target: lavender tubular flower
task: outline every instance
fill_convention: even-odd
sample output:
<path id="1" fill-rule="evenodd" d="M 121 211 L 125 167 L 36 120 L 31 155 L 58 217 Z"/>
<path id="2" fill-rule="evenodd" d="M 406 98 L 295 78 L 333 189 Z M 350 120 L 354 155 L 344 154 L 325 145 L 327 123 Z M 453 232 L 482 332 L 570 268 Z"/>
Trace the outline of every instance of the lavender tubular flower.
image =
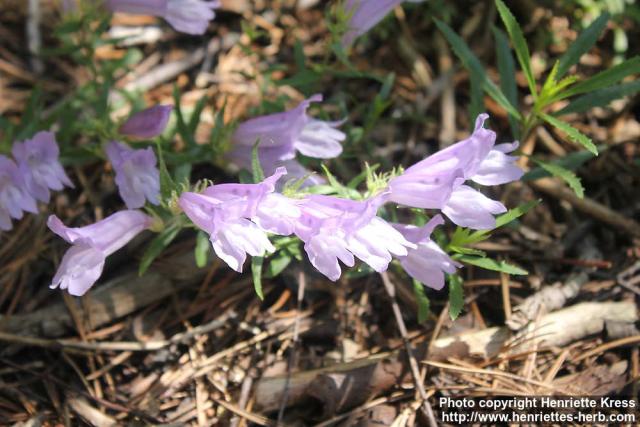
<path id="1" fill-rule="evenodd" d="M 338 260 L 350 267 L 354 265 L 354 255 L 379 272 L 385 271 L 393 255 L 400 256 L 407 254 L 407 248 L 415 247 L 385 221 L 376 216 L 376 210 L 386 201 L 384 194 L 362 202 L 327 196 L 310 196 L 300 203 L 302 214 L 296 228 L 296 235 L 305 243 L 304 248 L 313 266 L 332 281 L 338 280 L 342 272 Z"/>
<path id="2" fill-rule="evenodd" d="M 155 205 L 159 204 L 160 185 L 159 172 L 156 166 L 157 160 L 152 148 L 134 150 L 119 142 L 113 141 L 107 145 L 106 150 L 107 155 L 112 164 L 116 174 L 115 180 L 122 198 L 129 209 L 135 209 L 143 207 L 146 200 Z"/>
<path id="3" fill-rule="evenodd" d="M 161 134 L 165 129 L 172 111 L 173 107 L 168 105 L 158 105 L 134 114 L 120 127 L 119 132 L 124 135 L 139 138 L 153 138 Z"/>
<path id="4" fill-rule="evenodd" d="M 470 179 L 481 185 L 498 185 L 519 180 L 523 176 L 524 171 L 516 165 L 518 157 L 506 155 L 517 149 L 519 145 L 518 141 L 496 145 L 487 155 L 480 164 L 475 174 Z"/>
<path id="5" fill-rule="evenodd" d="M 413 207 L 439 209 L 455 223 L 462 226 L 478 229 L 489 229 L 495 227 L 494 214 L 505 212 L 506 208 L 499 202 L 490 199 L 470 187 L 463 185 L 466 180 L 471 180 L 484 185 L 492 185 L 501 184 L 518 179 L 522 176 L 522 170 L 515 165 L 516 157 L 505 155 L 517 148 L 518 143 L 495 145 L 496 133 L 482 127 L 489 115 L 482 114 L 477 117 L 474 131 L 470 137 L 432 155 L 410 167 L 401 175 L 389 181 L 390 201 Z"/>
<path id="6" fill-rule="evenodd" d="M 431 240 L 430 235 L 435 227 L 444 223 L 442 216 L 436 215 L 426 224 L 422 227 L 418 227 L 411 225 L 393 224 L 393 227 L 398 231 L 409 241 L 415 244 L 417 248 L 409 249 L 407 255 L 397 257 L 401 265 L 410 276 L 427 286 L 437 290 L 443 289 L 445 282 L 445 273 L 453 274 L 461 265 L 450 258 L 435 242 Z"/>
<path id="7" fill-rule="evenodd" d="M 485 196 L 481 193 L 466 185 L 459 185 L 452 193 L 450 198 L 441 210 L 451 221 L 460 226 L 481 230 L 495 228 L 496 224 L 494 215 L 503 213 L 507 211 L 506 207 L 501 203 Z"/>
<path id="8" fill-rule="evenodd" d="M 405 170 L 403 174 L 392 179 L 389 183 L 391 193 L 389 197 L 391 201 L 413 207 L 431 209 L 441 209 L 450 197 L 454 188 L 475 174 L 483 160 L 489 153 L 495 142 L 496 136 L 494 132 L 483 128 L 483 123 L 489 117 L 484 113 L 478 117 L 474 131 L 470 137 L 435 153 Z"/>
<path id="9" fill-rule="evenodd" d="M 262 168 L 268 173 L 274 171 L 281 166 L 287 166 L 291 178 L 301 178 L 309 172 L 294 160 L 297 152 L 310 157 L 319 158 L 333 158 L 339 156 L 342 151 L 341 142 L 346 139 L 346 135 L 336 128 L 341 125 L 344 121 L 330 122 L 315 119 L 307 115 L 306 111 L 311 103 L 322 101 L 322 95 L 315 95 L 301 103 L 293 109 L 280 113 L 271 114 L 251 119 L 239 125 L 232 137 L 234 147 L 228 154 L 229 159 L 242 168 L 251 169 L 252 149 L 255 143 L 259 141 L 258 155 Z"/>
<path id="10" fill-rule="evenodd" d="M 234 270 L 241 272 L 247 255 L 256 256 L 263 256 L 265 252 L 273 252 L 275 249 L 267 237 L 266 231 L 288 233 L 293 227 L 291 215 L 295 215 L 295 209 L 278 195 L 273 194 L 276 182 L 287 172 L 281 167 L 277 172 L 258 184 L 224 184 L 208 187 L 202 194 L 186 192 L 180 196 L 178 204 L 194 224 L 209 234 L 214 252 Z"/>
<path id="11" fill-rule="evenodd" d="M 349 27 L 342 39 L 342 44 L 345 48 L 352 44 L 355 39 L 367 32 L 377 24 L 392 10 L 403 2 L 403 0 L 347 0 L 344 7 L 344 11 L 349 15 Z M 423 0 L 408 0 L 411 2 L 420 2 Z"/>
<path id="12" fill-rule="evenodd" d="M 104 219 L 88 226 L 76 228 L 66 227 L 57 216 L 51 215 L 47 222 L 48 227 L 55 233 L 73 245 L 64 255 L 50 287 L 54 288 L 67 289 L 70 294 L 76 296 L 84 295 L 98 279 L 102 273 L 106 258 L 124 246 L 138 234 L 151 225 L 152 218 L 139 211 L 131 210 L 126 210 L 115 213 Z"/>
<path id="13" fill-rule="evenodd" d="M 12 227 L 11 218 L 21 219 L 23 215 L 23 211 L 37 213 L 37 207 L 35 199 L 27 192 L 23 178 L 14 162 L 5 156 L 0 155 L 0 230 L 9 231 Z"/>
<path id="14" fill-rule="evenodd" d="M 73 187 L 72 183 L 68 177 L 59 161 L 59 149 L 53 132 L 38 132 L 32 139 L 21 142 L 14 143 L 12 150 L 13 156 L 17 160 L 19 171 L 23 178 L 29 193 L 36 199 L 43 202 L 48 203 L 50 199 L 50 189 L 58 191 L 62 190 L 64 186 Z"/>
<path id="15" fill-rule="evenodd" d="M 350 16 L 349 23 L 349 28 L 343 37 L 342 44 L 345 47 L 351 45 L 356 38 L 367 32 L 383 19 L 392 9 L 403 2 L 403 0 L 347 0 L 344 7 L 344 11 Z"/>
<path id="16" fill-rule="evenodd" d="M 105 0 L 106 7 L 113 12 L 120 12 L 134 14 L 141 14 L 162 17 L 178 31 L 189 34 L 196 35 L 200 35 L 205 33 L 208 26 L 209 22 L 215 18 L 215 14 L 213 10 L 220 7 L 220 1 L 188 0 Z"/>

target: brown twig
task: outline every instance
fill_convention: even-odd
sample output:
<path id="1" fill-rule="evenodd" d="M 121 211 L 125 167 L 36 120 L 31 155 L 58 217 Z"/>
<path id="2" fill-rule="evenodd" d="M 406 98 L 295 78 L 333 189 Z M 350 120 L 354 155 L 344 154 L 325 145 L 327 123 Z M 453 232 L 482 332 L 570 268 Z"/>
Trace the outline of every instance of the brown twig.
<path id="1" fill-rule="evenodd" d="M 300 324 L 300 314 L 302 311 L 302 304 L 304 297 L 304 293 L 306 285 L 306 277 L 302 269 L 298 273 L 298 284 L 297 303 L 297 307 L 294 325 L 293 343 L 290 351 L 290 355 L 287 370 L 287 377 L 281 404 L 278 413 L 278 423 L 281 423 L 287 403 L 288 399 L 292 368 L 295 361 L 295 355 L 297 348 L 299 338 Z"/>
<path id="2" fill-rule="evenodd" d="M 423 405 L 423 409 L 427 418 L 428 422 L 431 427 L 436 427 L 437 423 L 430 404 L 429 404 L 427 395 L 422 382 L 418 364 L 413 353 L 412 347 L 409 341 L 407 331 L 395 294 L 395 287 L 389 278 L 387 272 L 380 273 L 386 291 L 391 301 L 393 313 L 400 333 L 403 340 L 415 385 L 420 394 Z"/>
<path id="3" fill-rule="evenodd" d="M 606 206 L 587 197 L 579 198 L 572 190 L 568 188 L 558 180 L 553 178 L 543 178 L 529 183 L 533 188 L 554 197 L 567 201 L 577 209 L 604 223 L 609 225 L 634 237 L 640 237 L 640 224 L 633 220 L 612 210 Z"/>

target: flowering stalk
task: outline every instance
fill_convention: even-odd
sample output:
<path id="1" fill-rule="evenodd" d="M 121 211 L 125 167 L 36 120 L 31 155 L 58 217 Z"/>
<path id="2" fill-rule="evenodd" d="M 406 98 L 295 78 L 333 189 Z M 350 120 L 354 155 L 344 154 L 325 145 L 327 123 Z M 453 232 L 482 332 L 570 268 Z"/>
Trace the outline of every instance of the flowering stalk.
<path id="1" fill-rule="evenodd" d="M 470 137 L 430 156 L 389 179 L 386 186 L 376 181 L 380 190 L 363 200 L 352 200 L 339 197 L 313 194 L 295 198 L 276 192 L 278 183 L 289 171 L 279 166 L 264 181 L 254 184 L 213 184 L 198 192 L 183 192 L 177 199 L 176 205 L 196 226 L 207 233 L 214 252 L 234 270 L 241 272 L 247 256 L 263 256 L 276 250 L 269 239 L 270 235 L 295 236 L 303 242 L 308 259 L 317 270 L 331 280 L 337 281 L 342 273 L 340 261 L 348 267 L 354 266 L 356 257 L 379 273 L 386 271 L 394 257 L 411 277 L 435 289 L 443 288 L 445 274 L 453 274 L 460 265 L 449 257 L 430 237 L 433 228 L 444 223 L 442 215 L 436 215 L 423 227 L 401 224 L 390 224 L 378 215 L 378 210 L 386 203 L 396 203 L 418 208 L 439 210 L 457 224 L 479 229 L 495 227 L 494 215 L 507 209 L 500 203 L 489 198 L 464 183 L 469 180 L 482 185 L 498 185 L 518 179 L 523 172 L 515 165 L 516 158 L 507 154 L 517 148 L 517 143 L 495 145 L 496 133 L 482 127 L 488 116 L 480 115 Z M 50 228 L 74 245 L 65 257 L 53 283 L 76 294 L 83 294 L 100 275 L 105 257 L 149 225 L 149 218 L 137 211 L 124 211 L 94 225 L 78 229 L 67 229 L 54 217 L 49 219 Z M 315 134 L 305 136 L 303 130 L 319 126 L 329 135 L 338 136 L 332 126 L 319 123 L 305 114 L 308 104 L 320 98 L 313 97 L 292 110 L 258 118 L 241 125 L 235 133 L 236 150 L 248 150 L 252 139 L 264 140 L 266 149 L 280 150 L 290 157 L 311 147 Z M 135 150 L 113 141 L 106 149 L 116 171 L 116 180 L 127 205 L 143 206 L 145 198 L 157 203 L 159 188 L 153 151 Z M 337 152 L 341 147 L 336 137 L 331 143 Z"/>

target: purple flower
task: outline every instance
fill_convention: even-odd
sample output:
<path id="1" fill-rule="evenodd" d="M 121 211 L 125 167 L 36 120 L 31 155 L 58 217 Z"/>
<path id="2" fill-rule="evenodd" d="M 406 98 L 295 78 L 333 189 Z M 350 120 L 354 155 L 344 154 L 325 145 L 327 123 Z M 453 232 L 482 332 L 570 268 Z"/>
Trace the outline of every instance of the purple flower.
<path id="1" fill-rule="evenodd" d="M 77 9 L 77 1 L 75 0 L 63 0 L 62 3 L 62 9 L 64 13 L 72 13 L 76 11 Z"/>
<path id="2" fill-rule="evenodd" d="M 152 148 L 134 150 L 123 144 L 112 140 L 107 146 L 106 151 L 107 155 L 114 168 L 116 175 L 115 180 L 121 196 L 129 209 L 135 209 L 144 206 L 146 200 L 155 205 L 159 204 L 160 185 L 159 172 L 156 166 L 157 160 Z"/>
<path id="3" fill-rule="evenodd" d="M 519 180 L 525 172 L 516 165 L 518 157 L 506 155 L 517 149 L 519 145 L 518 140 L 511 143 L 498 144 L 493 148 L 482 161 L 475 173 L 470 179 L 481 185 L 498 185 Z"/>
<path id="4" fill-rule="evenodd" d="M 344 7 L 344 11 L 349 17 L 349 27 L 342 40 L 342 45 L 346 47 L 352 44 L 355 39 L 368 31 L 378 23 L 394 8 L 403 2 L 403 0 L 347 0 Z"/>
<path id="5" fill-rule="evenodd" d="M 344 121 L 329 122 L 315 119 L 308 116 L 306 111 L 311 103 L 322 101 L 322 96 L 318 94 L 302 102 L 295 108 L 284 112 L 267 115 L 251 119 L 239 125 L 232 137 L 234 148 L 228 154 L 229 159 L 242 168 L 251 170 L 252 148 L 259 141 L 258 157 L 265 173 L 269 173 L 281 166 L 286 166 L 292 178 L 299 178 L 305 175 L 306 170 L 300 165 L 294 162 L 284 163 L 294 160 L 297 152 L 310 157 L 319 158 L 333 158 L 339 156 L 342 151 L 341 143 L 347 136 L 336 128 Z"/>
<path id="6" fill-rule="evenodd" d="M 14 162 L 5 156 L 0 155 L 0 230 L 9 231 L 12 227 L 11 218 L 21 219 L 23 215 L 23 211 L 37 213 L 37 207 L 35 199 L 27 192 L 23 178 Z"/>
<path id="7" fill-rule="evenodd" d="M 516 158 L 505 154 L 517 148 L 517 143 L 495 145 L 496 133 L 482 127 L 489 115 L 481 114 L 477 118 L 474 132 L 470 137 L 432 155 L 410 167 L 401 175 L 390 180 L 389 185 L 390 194 L 389 199 L 397 203 L 419 208 L 440 209 L 456 224 L 477 229 L 486 229 L 495 227 L 494 214 L 505 212 L 506 208 L 499 202 L 491 200 L 474 189 L 463 184 L 468 179 L 484 185 L 502 184 L 520 178 L 523 172 L 515 165 Z"/>
<path id="8" fill-rule="evenodd" d="M 137 210 L 126 210 L 115 213 L 108 217 L 91 225 L 77 228 L 66 227 L 57 216 L 51 215 L 47 222 L 48 227 L 55 233 L 73 245 L 64 255 L 50 287 L 54 288 L 67 289 L 71 295 L 80 296 L 86 293 L 98 279 L 102 273 L 106 257 L 123 247 L 138 234 L 151 225 L 152 218 Z"/>
<path id="9" fill-rule="evenodd" d="M 256 256 L 263 256 L 265 252 L 273 252 L 275 249 L 267 237 L 267 231 L 289 235 L 295 222 L 296 208 L 283 196 L 274 194 L 276 181 L 287 172 L 282 168 L 259 184 L 221 184 L 208 187 L 202 194 L 186 192 L 180 196 L 178 204 L 195 225 L 208 233 L 215 253 L 233 269 L 241 273 L 247 255 Z"/>
<path id="10" fill-rule="evenodd" d="M 441 215 L 435 215 L 428 223 L 421 227 L 411 225 L 393 224 L 393 227 L 403 235 L 407 240 L 416 245 L 416 248 L 409 248 L 406 256 L 399 256 L 397 257 L 401 265 L 410 276 L 429 287 L 438 290 L 443 289 L 445 282 L 445 273 L 453 274 L 461 265 L 450 258 L 435 242 L 431 240 L 430 235 L 435 227 L 444 223 L 444 221 Z"/>
<path id="11" fill-rule="evenodd" d="M 164 130 L 168 122 L 173 107 L 169 105 L 157 105 L 134 114 L 120 127 L 119 131 L 121 134 L 138 138 L 153 138 L 161 134 Z"/>
<path id="12" fill-rule="evenodd" d="M 121 12 L 125 13 L 149 15 L 162 17 L 174 27 L 178 31 L 189 34 L 196 35 L 200 35 L 205 33 L 209 23 L 215 16 L 213 9 L 220 7 L 220 1 L 188 0 L 105 0 L 106 7 L 113 12 Z"/>
<path id="13" fill-rule="evenodd" d="M 50 199 L 50 189 L 58 191 L 62 190 L 64 186 L 73 187 L 73 184 L 65 173 L 63 168 L 59 161 L 59 149 L 53 132 L 38 132 L 32 139 L 21 142 L 14 143 L 12 150 L 13 156 L 17 161 L 19 170 L 24 179 L 28 192 L 35 198 L 40 201 L 48 203 Z"/>
<path id="14" fill-rule="evenodd" d="M 496 222 L 493 215 L 503 213 L 507 211 L 506 207 L 501 203 L 487 197 L 478 191 L 466 185 L 459 185 L 453 191 L 450 198 L 442 208 L 442 212 L 457 225 L 474 229 L 490 229 L 495 228 Z"/>
<path id="15" fill-rule="evenodd" d="M 349 27 L 342 39 L 342 44 L 345 48 L 352 44 L 356 38 L 367 32 L 383 19 L 388 13 L 403 2 L 403 0 L 347 0 L 344 7 L 344 11 L 349 17 Z M 407 0 L 411 2 L 420 2 L 423 0 Z"/>
<path id="16" fill-rule="evenodd" d="M 336 281 L 341 276 L 341 269 L 338 260 L 350 267 L 354 265 L 354 256 L 360 259 L 378 272 L 385 271 L 393 255 L 398 256 L 408 255 L 407 249 L 415 246 L 407 240 L 384 220 L 376 216 L 376 211 L 385 201 L 385 194 L 362 201 L 355 201 L 329 196 L 311 195 L 299 203 L 302 213 L 295 230 L 296 235 L 305 243 L 304 248 L 313 266 L 332 281 Z"/>

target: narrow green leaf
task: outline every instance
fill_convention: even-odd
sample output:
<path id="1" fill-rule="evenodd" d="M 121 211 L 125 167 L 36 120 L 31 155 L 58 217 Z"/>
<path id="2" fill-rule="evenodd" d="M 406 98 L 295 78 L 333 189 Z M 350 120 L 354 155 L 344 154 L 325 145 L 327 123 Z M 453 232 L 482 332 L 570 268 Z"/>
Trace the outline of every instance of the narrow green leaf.
<path id="1" fill-rule="evenodd" d="M 143 275 L 152 263 L 161 253 L 175 238 L 181 230 L 180 225 L 174 224 L 165 229 L 154 238 L 147 248 L 142 257 L 139 268 L 139 275 Z"/>
<path id="2" fill-rule="evenodd" d="M 200 98 L 197 103 L 191 115 L 189 122 L 188 129 L 191 135 L 194 135 L 197 129 L 197 127 L 200 122 L 201 116 L 203 111 L 206 106 L 209 98 L 205 95 Z"/>
<path id="3" fill-rule="evenodd" d="M 609 19 L 609 14 L 605 12 L 592 22 L 590 26 L 581 32 L 577 39 L 572 43 L 560 59 L 557 74 L 558 78 L 561 78 L 569 69 L 573 65 L 577 63 L 582 55 L 584 54 L 595 44 L 603 30 L 606 26 Z"/>
<path id="4" fill-rule="evenodd" d="M 584 95 L 577 98 L 564 108 L 554 113 L 553 116 L 560 116 L 565 114 L 585 112 L 595 107 L 600 107 L 605 106 L 614 100 L 627 96 L 633 95 L 640 91 L 640 80 L 604 88 Z"/>
<path id="5" fill-rule="evenodd" d="M 503 272 L 508 274 L 517 275 L 526 275 L 529 273 L 527 271 L 516 266 L 510 264 L 503 261 L 497 261 L 489 258 L 485 258 L 468 256 L 460 256 L 455 258 L 459 261 L 489 270 Z"/>
<path id="6" fill-rule="evenodd" d="M 460 314 L 464 306 L 464 296 L 463 281 L 461 277 L 457 275 L 448 275 L 449 295 L 449 313 L 451 320 L 455 320 Z"/>
<path id="7" fill-rule="evenodd" d="M 576 170 L 587 161 L 593 158 L 593 154 L 586 150 L 570 153 L 564 157 L 550 162 L 552 164 L 557 165 L 570 170 Z M 550 176 L 550 173 L 540 167 L 536 167 L 525 174 L 521 179 L 521 181 L 526 182 L 535 180 Z M 597 147 L 600 153 L 608 148 L 606 145 L 601 145 Z"/>
<path id="8" fill-rule="evenodd" d="M 524 73 L 532 95 L 536 98 L 537 94 L 534 76 L 531 67 L 529 50 L 521 28 L 508 8 L 501 0 L 496 0 L 496 5 L 499 13 L 513 43 L 517 58 Z"/>
<path id="9" fill-rule="evenodd" d="M 265 275 L 269 278 L 273 278 L 279 275 L 292 261 L 292 257 L 282 252 L 280 255 L 270 260 Z"/>
<path id="10" fill-rule="evenodd" d="M 476 117 L 480 114 L 485 110 L 483 96 L 483 77 L 477 74 L 471 73 L 470 78 L 470 92 L 469 113 L 470 117 Z M 473 132 L 474 125 L 473 121 L 471 121 L 469 130 Z"/>
<path id="11" fill-rule="evenodd" d="M 252 175 L 254 183 L 258 183 L 264 180 L 265 178 L 263 170 L 261 166 L 258 154 L 258 149 L 260 141 L 259 138 L 255 143 L 252 150 Z"/>
<path id="12" fill-rule="evenodd" d="M 586 80 L 580 82 L 574 85 L 567 90 L 554 97 L 554 101 L 581 94 L 598 90 L 614 84 L 626 77 L 626 76 L 640 72 L 640 56 L 636 56 L 611 68 L 605 70 L 597 74 Z"/>
<path id="13" fill-rule="evenodd" d="M 540 117 L 548 123 L 566 133 L 569 139 L 582 145 L 588 150 L 595 155 L 598 155 L 598 151 L 597 148 L 590 138 L 589 138 L 567 123 L 560 120 L 554 117 L 544 113 L 539 113 L 539 117 Z"/>
<path id="14" fill-rule="evenodd" d="M 190 130 L 185 120 L 181 107 L 181 98 L 179 90 L 177 85 L 174 85 L 173 92 L 174 104 L 174 108 L 176 119 L 176 128 L 178 132 L 182 139 L 186 142 L 189 147 L 193 147 L 197 145 L 196 144 L 193 134 Z"/>
<path id="15" fill-rule="evenodd" d="M 496 218 L 496 229 L 500 227 L 504 226 L 508 224 L 527 213 L 531 209 L 539 204 L 541 200 L 532 200 L 522 204 L 513 209 L 511 209 L 507 212 L 501 215 Z"/>
<path id="16" fill-rule="evenodd" d="M 521 121 L 522 117 L 516 107 L 512 105 L 502 92 L 488 77 L 484 71 L 484 69 L 477 57 L 473 53 L 461 37 L 456 34 L 448 25 L 434 17 L 434 21 L 451 46 L 453 51 L 470 73 L 475 74 L 482 77 L 483 85 L 483 89 L 500 105 L 511 115 Z"/>
<path id="17" fill-rule="evenodd" d="M 421 324 L 427 320 L 430 309 L 430 302 L 425 292 L 424 285 L 418 281 L 414 279 L 413 284 L 414 292 L 418 306 L 418 323 Z"/>
<path id="18" fill-rule="evenodd" d="M 168 170 L 164 159 L 162 147 L 161 146 L 159 140 L 157 140 L 156 144 L 158 155 L 158 166 L 160 177 L 161 195 L 163 199 L 167 199 L 171 196 L 172 192 L 175 188 L 175 184 Z"/>
<path id="19" fill-rule="evenodd" d="M 264 260 L 264 258 L 260 256 L 256 256 L 251 259 L 252 278 L 253 278 L 254 287 L 256 294 L 260 300 L 264 300 L 264 296 L 262 286 L 262 271 Z"/>
<path id="20" fill-rule="evenodd" d="M 451 242 L 447 248 L 450 251 L 465 255 L 473 255 L 481 257 L 485 256 L 484 252 L 476 249 L 465 247 L 489 239 L 491 230 L 478 230 L 473 232 L 469 229 L 458 227 L 452 237 Z M 501 215 L 496 218 L 496 225 L 494 230 L 504 226 L 522 216 L 539 203 L 539 200 L 532 200 L 516 207 Z"/>
<path id="21" fill-rule="evenodd" d="M 351 189 L 355 189 L 362 183 L 367 180 L 369 175 L 379 169 L 380 165 L 375 163 L 374 165 L 368 167 L 353 178 L 347 183 L 347 187 Z"/>
<path id="22" fill-rule="evenodd" d="M 470 248 L 461 246 L 449 245 L 448 247 L 448 251 L 463 255 L 471 255 L 475 256 L 482 257 L 486 256 L 486 252 L 483 251 L 478 249 Z M 490 237 L 488 234 L 485 238 L 481 240 L 486 240 L 486 238 Z"/>
<path id="23" fill-rule="evenodd" d="M 517 86 L 515 78 L 515 63 L 511 51 L 507 37 L 503 31 L 493 26 L 492 29 L 496 44 L 497 63 L 500 77 L 500 88 L 511 105 L 518 106 L 518 97 Z M 520 139 L 520 127 L 518 122 L 511 114 L 508 117 L 513 136 L 516 140 Z"/>
<path id="24" fill-rule="evenodd" d="M 532 159 L 535 163 L 554 176 L 560 178 L 565 181 L 576 194 L 580 198 L 584 198 L 584 188 L 582 185 L 580 178 L 575 175 L 575 173 L 556 164 L 546 163 L 536 159 Z"/>
<path id="25" fill-rule="evenodd" d="M 199 268 L 203 268 L 207 264 L 208 256 L 211 246 L 210 242 L 207 236 L 203 231 L 199 231 L 196 238 L 196 244 L 194 252 L 196 264 Z"/>
<path id="26" fill-rule="evenodd" d="M 304 52 L 304 47 L 301 41 L 299 39 L 294 42 L 294 59 L 296 66 L 299 72 L 306 69 L 306 58 Z"/>

